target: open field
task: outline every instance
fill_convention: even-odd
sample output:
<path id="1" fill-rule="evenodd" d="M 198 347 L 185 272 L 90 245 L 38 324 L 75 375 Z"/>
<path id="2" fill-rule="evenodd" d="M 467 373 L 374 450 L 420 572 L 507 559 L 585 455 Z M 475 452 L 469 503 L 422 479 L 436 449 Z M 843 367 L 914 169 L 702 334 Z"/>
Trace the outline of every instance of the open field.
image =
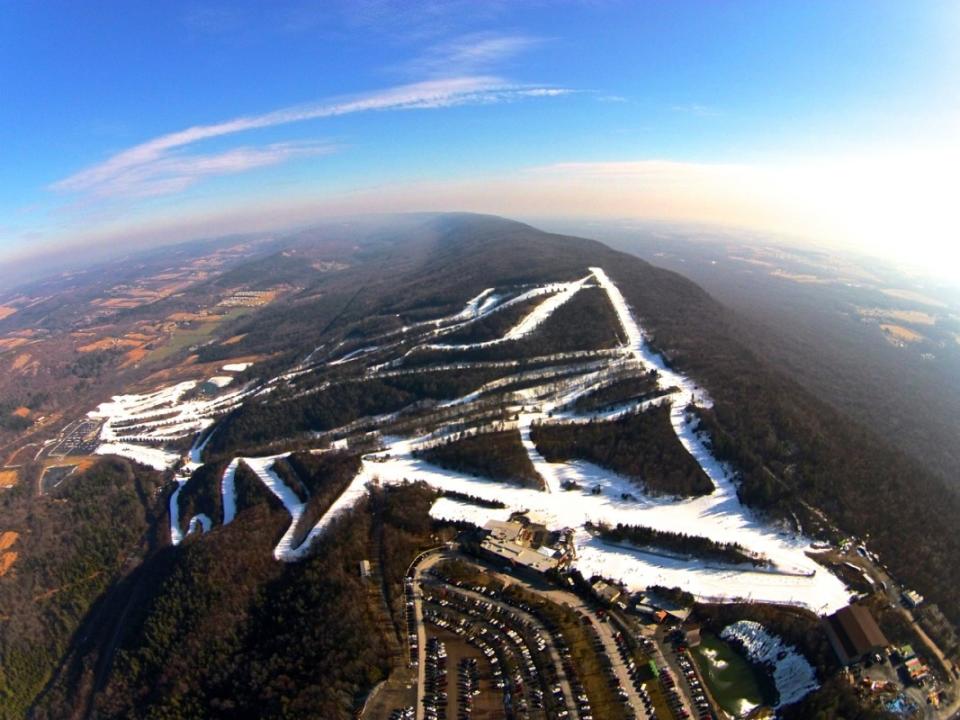
<path id="1" fill-rule="evenodd" d="M 18 553 L 13 551 L 9 551 L 0 554 L 0 577 L 2 577 L 12 568 L 18 557 Z"/>
<path id="2" fill-rule="evenodd" d="M 237 318 L 249 312 L 249 308 L 243 307 L 236 307 L 221 315 L 211 315 L 204 321 L 187 328 L 179 328 L 175 330 L 168 341 L 161 347 L 150 353 L 149 359 L 153 363 L 161 362 L 190 347 L 207 341 L 220 324 Z"/>
<path id="3" fill-rule="evenodd" d="M 856 312 L 862 317 L 867 318 L 886 319 L 909 324 L 931 326 L 936 323 L 936 317 L 927 312 L 912 310 L 858 307 Z"/>
<path id="4" fill-rule="evenodd" d="M 14 349 L 22 346 L 28 343 L 28 339 L 20 337 L 8 337 L 0 339 L 0 351 Z"/>
<path id="5" fill-rule="evenodd" d="M 12 487 L 18 482 L 19 474 L 16 469 L 6 469 L 4 470 L 0 470 L 0 489 L 4 489 Z"/>
<path id="6" fill-rule="evenodd" d="M 900 325 L 885 323 L 880 325 L 886 336 L 893 341 L 899 342 L 914 343 L 923 341 L 926 338 L 921 334 L 915 331 Z"/>
<path id="7" fill-rule="evenodd" d="M 0 534 L 0 551 L 5 551 L 12 547 L 19 537 L 19 533 L 12 531 L 5 531 Z"/>
<path id="8" fill-rule="evenodd" d="M 4 319 L 12 315 L 17 312 L 17 309 L 12 307 L 6 306 L 0 306 L 0 320 Z"/>
<path id="9" fill-rule="evenodd" d="M 18 553 L 9 549 L 15 544 L 19 537 L 19 533 L 12 531 L 5 531 L 0 534 L 0 577 L 2 577 L 12 568 L 18 557 Z"/>
<path id="10" fill-rule="evenodd" d="M 793 273 L 780 269 L 776 269 L 770 273 L 772 276 L 783 279 L 790 280 L 794 282 L 808 284 L 823 284 L 828 282 L 826 279 L 812 274 L 800 273 Z"/>
<path id="11" fill-rule="evenodd" d="M 881 291 L 888 296 L 938 308 L 948 308 L 947 304 L 939 300 L 915 291 L 903 289 L 887 288 Z"/>

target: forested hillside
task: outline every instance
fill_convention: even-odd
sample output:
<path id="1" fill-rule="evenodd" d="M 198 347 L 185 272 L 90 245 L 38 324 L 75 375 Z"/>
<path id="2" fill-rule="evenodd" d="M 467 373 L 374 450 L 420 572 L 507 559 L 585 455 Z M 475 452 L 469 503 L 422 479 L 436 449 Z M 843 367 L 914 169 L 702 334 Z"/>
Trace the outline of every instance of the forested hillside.
<path id="1" fill-rule="evenodd" d="M 123 598 L 111 597 L 110 589 L 124 573 L 132 569 L 153 544 L 153 532 L 165 509 L 154 494 L 160 483 L 160 474 L 122 460 L 102 460 L 85 472 L 75 474 L 49 495 L 34 498 L 27 485 L 0 495 L 0 514 L 3 531 L 18 533 L 16 561 L 0 581 L 0 718 L 20 718 L 63 661 L 67 672 L 80 671 L 70 665 L 68 651 L 76 650 L 83 639 L 75 635 L 84 623 L 91 629 L 106 620 L 104 615 L 121 610 Z"/>
<path id="2" fill-rule="evenodd" d="M 632 414 L 616 420 L 564 425 L 539 425 L 532 428 L 531 436 L 541 454 L 551 462 L 579 459 L 588 460 L 633 479 L 650 494 L 687 497 L 707 494 L 714 488 L 709 479 L 677 439 L 670 424 L 669 407 L 663 406 Z"/>
<path id="3" fill-rule="evenodd" d="M 398 229 L 382 255 L 372 254 L 370 266 L 353 268 L 341 282 L 369 281 L 360 292 L 343 293 L 336 308 L 333 292 L 312 300 L 306 291 L 288 307 L 277 307 L 249 322 L 247 342 L 263 343 L 262 350 L 289 351 L 291 337 L 303 330 L 302 342 L 318 340 L 324 332 L 335 333 L 365 318 L 426 311 L 454 311 L 465 298 L 501 284 L 578 278 L 592 264 L 606 267 L 645 326 L 654 347 L 664 351 L 669 362 L 701 382 L 714 400 L 714 440 L 745 474 L 741 495 L 747 503 L 778 516 L 802 515 L 802 501 L 829 513 L 845 532 L 869 536 L 894 573 L 921 592 L 937 598 L 954 621 L 960 620 L 960 568 L 953 558 L 960 557 L 960 538 L 953 530 L 954 519 L 960 515 L 960 497 L 876 434 L 846 417 L 763 362 L 749 347 L 757 327 L 748 325 L 687 279 L 590 240 L 540 232 L 527 225 L 489 216 L 445 215 L 420 217 Z M 314 304 L 325 321 L 315 322 Z M 314 317 L 308 328 L 298 317 Z M 917 553 L 930 560 L 915 563 Z"/>
<path id="4" fill-rule="evenodd" d="M 426 512 L 435 494 L 416 484 L 378 490 L 341 519 L 318 541 L 315 552 L 302 563 L 283 564 L 272 560 L 271 537 L 286 519 L 263 502 L 241 513 L 229 526 L 161 553 L 151 560 L 152 599 L 130 616 L 108 682 L 96 704 L 98 718 L 185 718 L 290 717 L 335 720 L 351 718 L 366 692 L 389 673 L 397 661 L 399 642 L 390 619 L 394 607 L 358 572 L 361 559 L 377 561 L 393 597 L 402 598 L 402 577 L 415 554 L 428 542 L 432 526 Z M 65 708 L 48 703 L 42 717 L 60 718 Z"/>
<path id="5" fill-rule="evenodd" d="M 360 449 L 376 442 L 375 434 L 347 451 L 313 455 L 299 450 L 330 440 L 317 434 L 366 417 L 417 408 L 383 432 L 411 433 L 444 402 L 461 397 L 510 372 L 529 371 L 540 354 L 609 348 L 624 339 L 617 315 L 601 291 L 588 286 L 508 352 L 498 346 L 434 350 L 404 356 L 416 373 L 350 376 L 329 361 L 299 384 L 283 382 L 219 416 L 204 461 L 178 496 L 181 518 L 209 514 L 215 530 L 166 548 L 166 493 L 160 475 L 118 460 L 103 461 L 40 499 L 25 484 L 0 496 L 4 527 L 20 533 L 16 564 L 0 580 L 0 707 L 7 717 L 20 717 L 37 696 L 37 717 L 53 720 L 95 706 L 98 717 L 350 717 L 367 691 L 394 666 L 403 630 L 401 577 L 410 560 L 436 530 L 426 512 L 437 493 L 417 484 L 378 488 L 324 532 L 302 562 L 277 563 L 271 554 L 290 517 L 277 498 L 242 461 L 236 473 L 237 518 L 224 528 L 220 479 L 235 455 L 296 451 L 274 467 L 306 507 L 297 535 L 301 538 L 357 474 Z M 935 601 L 955 622 L 960 619 L 960 536 L 954 530 L 960 498 L 870 429 L 856 424 L 758 359 L 740 320 L 688 280 L 590 241 L 551 235 L 496 217 L 423 215 L 356 241 L 337 273 L 302 273 L 312 238 L 296 237 L 294 256 L 272 254 L 234 268 L 225 283 L 275 270 L 298 286 L 288 296 L 223 328 L 238 339 L 227 352 L 264 358 L 237 376 L 237 385 L 274 378 L 316 353 L 329 359 L 365 349 L 369 337 L 423 320 L 459 313 L 468 299 L 498 287 L 583 279 L 592 265 L 606 268 L 667 363 L 695 379 L 714 403 L 698 415 L 714 454 L 738 470 L 738 494 L 744 503 L 772 518 L 796 522 L 808 533 L 823 531 L 822 510 L 844 532 L 864 536 L 896 577 Z M 585 459 L 631 477 L 651 493 L 690 496 L 710 493 L 713 485 L 676 439 L 665 405 L 605 422 L 533 426 L 532 438 L 547 460 Z M 541 482 L 515 431 L 460 438 L 419 453 L 421 460 L 465 473 L 537 487 Z M 576 401 L 580 412 L 664 394 L 651 374 L 619 380 Z M 518 311 L 450 337 L 461 342 L 486 342 L 522 315 Z M 495 397 L 479 411 L 487 422 L 512 420 Z M 371 559 L 382 581 L 378 587 L 360 578 L 359 562 Z M 213 342 L 196 352 L 204 360 L 219 359 L 224 346 Z M 432 352 L 451 366 L 423 371 Z M 498 388 L 513 391 L 534 383 L 525 377 Z M 695 537 L 669 540 L 693 553 Z M 454 364 L 462 359 L 485 363 L 465 371 Z M 493 508 L 495 499 L 473 500 Z"/>

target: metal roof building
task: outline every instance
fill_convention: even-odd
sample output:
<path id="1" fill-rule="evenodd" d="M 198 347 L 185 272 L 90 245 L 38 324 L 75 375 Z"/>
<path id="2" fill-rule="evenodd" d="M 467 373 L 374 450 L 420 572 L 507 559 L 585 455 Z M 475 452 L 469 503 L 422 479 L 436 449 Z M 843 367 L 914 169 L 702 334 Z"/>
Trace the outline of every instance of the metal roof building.
<path id="1" fill-rule="evenodd" d="M 840 610 L 825 620 L 824 625 L 828 638 L 842 664 L 849 665 L 860 661 L 864 656 L 881 650 L 889 644 L 869 610 L 861 605 L 851 605 Z"/>

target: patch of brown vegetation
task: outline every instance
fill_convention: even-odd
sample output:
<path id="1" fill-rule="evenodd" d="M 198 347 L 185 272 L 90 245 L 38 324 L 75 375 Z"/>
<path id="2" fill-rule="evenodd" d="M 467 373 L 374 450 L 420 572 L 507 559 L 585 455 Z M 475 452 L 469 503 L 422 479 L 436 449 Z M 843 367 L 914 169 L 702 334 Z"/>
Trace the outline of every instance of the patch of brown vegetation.
<path id="1" fill-rule="evenodd" d="M 17 348 L 28 343 L 28 339 L 17 337 L 6 338 L 0 339 L 0 350 L 8 350 Z"/>
<path id="2" fill-rule="evenodd" d="M 912 290 L 892 288 L 888 288 L 880 290 L 886 295 L 900 299 L 940 308 L 948 308 L 947 304 L 937 299 Z"/>
<path id="3" fill-rule="evenodd" d="M 231 345 L 236 344 L 243 340 L 247 335 L 245 332 L 244 334 L 236 335 L 229 338 L 221 343 L 223 345 Z"/>
<path id="4" fill-rule="evenodd" d="M 98 304 L 104 307 L 115 309 L 131 309 L 136 308 L 145 303 L 134 299 L 113 298 L 108 300 L 96 301 L 92 304 Z"/>
<path id="5" fill-rule="evenodd" d="M 80 473 L 84 472 L 90 468 L 98 461 L 99 457 L 89 456 L 66 456 L 57 458 L 49 458 L 43 463 L 44 470 L 56 467 L 62 467 L 77 466 L 77 472 Z"/>
<path id="6" fill-rule="evenodd" d="M 19 537 L 19 533 L 12 531 L 5 531 L 0 534 L 0 551 L 4 551 L 9 549 L 16 542 Z"/>
<path id="7" fill-rule="evenodd" d="M 932 315 L 925 312 L 913 310 L 894 310 L 879 308 L 858 308 L 858 313 L 863 317 L 892 320 L 915 325 L 926 325 L 931 326 L 935 324 L 936 318 Z"/>
<path id="8" fill-rule="evenodd" d="M 141 347 L 139 348 L 135 348 L 126 353 L 124 357 L 124 360 L 121 366 L 125 368 L 135 364 L 144 359 L 149 352 L 145 349 Z"/>
<path id="9" fill-rule="evenodd" d="M 11 370 L 16 371 L 23 369 L 31 360 L 31 356 L 27 353 L 22 353 L 16 357 L 12 365 L 11 366 Z"/>
<path id="10" fill-rule="evenodd" d="M 809 284 L 826 284 L 827 280 L 812 274 L 800 273 L 792 273 L 778 268 L 770 273 L 773 276 L 783 279 L 789 280 L 800 283 Z"/>
<path id="11" fill-rule="evenodd" d="M 17 559 L 19 554 L 15 551 L 11 551 L 0 554 L 0 577 L 3 577 L 11 568 Z"/>
<path id="12" fill-rule="evenodd" d="M 78 351 L 84 353 L 103 350 L 109 350 L 115 348 L 126 348 L 135 347 L 140 344 L 136 341 L 123 338 L 114 338 L 108 337 L 77 348 Z"/>
<path id="13" fill-rule="evenodd" d="M 178 312 L 172 314 L 167 317 L 167 320 L 175 322 L 183 322 L 202 321 L 209 320 L 210 318 L 209 314 L 201 313 Z"/>
<path id="14" fill-rule="evenodd" d="M 923 335 L 913 330 L 899 325 L 889 324 L 880 324 L 881 328 L 889 339 L 894 342 L 903 342 L 912 343 L 919 342 L 925 339 Z"/>
<path id="15" fill-rule="evenodd" d="M 0 320 L 4 319 L 8 317 L 17 312 L 18 309 L 7 306 L 0 306 Z"/>
<path id="16" fill-rule="evenodd" d="M 15 416 L 24 418 L 29 417 L 31 412 L 29 408 L 25 406 L 20 406 L 14 410 L 12 414 Z"/>

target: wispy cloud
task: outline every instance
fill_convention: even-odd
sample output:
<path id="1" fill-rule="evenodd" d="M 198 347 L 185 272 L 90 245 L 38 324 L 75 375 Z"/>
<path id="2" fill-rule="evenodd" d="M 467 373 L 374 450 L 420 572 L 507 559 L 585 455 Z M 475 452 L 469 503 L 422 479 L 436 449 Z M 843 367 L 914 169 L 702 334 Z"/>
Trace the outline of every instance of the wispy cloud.
<path id="1" fill-rule="evenodd" d="M 691 115 L 698 117 L 714 117 L 720 114 L 717 109 L 709 106 L 697 103 L 676 104 L 671 108 L 676 112 Z"/>
<path id="2" fill-rule="evenodd" d="M 129 167 L 97 182 L 89 189 L 94 196 L 110 198 L 144 198 L 180 192 L 208 177 L 236 174 L 263 167 L 280 164 L 296 158 L 324 155 L 335 151 L 335 145 L 314 142 L 275 143 L 259 147 L 243 146 L 219 153 L 205 154 L 172 154 Z"/>
<path id="3" fill-rule="evenodd" d="M 143 197 L 179 192 L 204 177 L 235 173 L 292 159 L 332 151 L 330 146 L 313 143 L 303 144 L 275 144 L 259 147 L 242 147 L 219 153 L 202 155 L 188 153 L 187 148 L 201 142 L 254 130 L 324 118 L 371 111 L 433 109 L 469 104 L 486 104 L 535 97 L 552 97 L 570 92 L 566 89 L 512 84 L 492 76 L 468 76 L 403 85 L 344 100 L 280 109 L 264 114 L 237 118 L 214 124 L 196 126 L 155 138 L 118 153 L 104 161 L 52 184 L 54 190 L 100 197 Z"/>
<path id="4" fill-rule="evenodd" d="M 419 57 L 398 66 L 398 70 L 420 77 L 433 77 L 457 75 L 467 75 L 485 72 L 546 41 L 542 38 L 517 34 L 506 34 L 491 32 L 480 32 L 463 35 L 434 45 L 426 49 Z"/>

